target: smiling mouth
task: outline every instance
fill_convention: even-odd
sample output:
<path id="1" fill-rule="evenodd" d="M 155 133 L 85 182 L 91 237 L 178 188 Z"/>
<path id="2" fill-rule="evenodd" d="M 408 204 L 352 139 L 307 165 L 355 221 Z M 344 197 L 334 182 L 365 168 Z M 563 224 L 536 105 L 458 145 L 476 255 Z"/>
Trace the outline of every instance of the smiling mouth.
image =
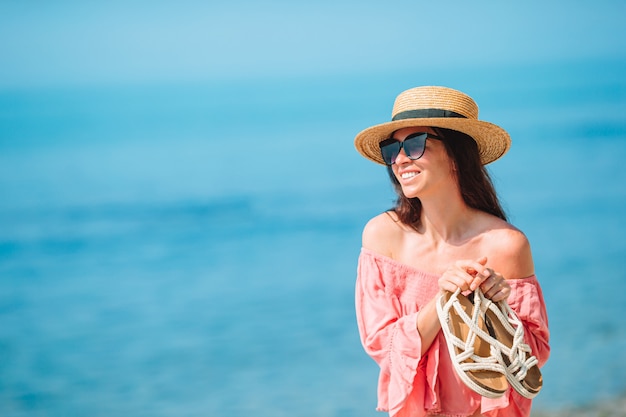
<path id="1" fill-rule="evenodd" d="M 414 177 L 418 175 L 418 172 L 405 172 L 401 174 L 401 178 L 404 179 L 409 179 Z"/>

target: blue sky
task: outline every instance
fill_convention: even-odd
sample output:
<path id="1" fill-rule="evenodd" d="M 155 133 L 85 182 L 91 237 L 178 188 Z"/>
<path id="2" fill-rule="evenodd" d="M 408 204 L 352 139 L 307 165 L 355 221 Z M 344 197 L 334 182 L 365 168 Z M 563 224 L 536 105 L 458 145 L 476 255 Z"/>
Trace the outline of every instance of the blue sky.
<path id="1" fill-rule="evenodd" d="M 626 2 L 616 0 L 572 1 L 476 2 L 454 0 L 442 2 L 424 1 L 240 1 L 120 1 L 94 2 L 61 0 L 53 2 L 0 1 L 0 87 L 81 84 L 200 81 L 239 78 L 291 77 L 333 74 L 362 74 L 430 67 L 476 67 L 536 63 L 567 60 L 622 59 L 626 56 Z"/>

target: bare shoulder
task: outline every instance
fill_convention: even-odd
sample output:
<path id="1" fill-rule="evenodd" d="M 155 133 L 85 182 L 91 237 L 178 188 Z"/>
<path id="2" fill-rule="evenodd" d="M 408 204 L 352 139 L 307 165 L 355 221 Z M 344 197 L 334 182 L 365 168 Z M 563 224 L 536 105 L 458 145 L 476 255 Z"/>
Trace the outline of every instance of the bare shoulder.
<path id="1" fill-rule="evenodd" d="M 512 256 L 522 251 L 522 252 L 530 250 L 530 244 L 528 238 L 521 230 L 506 222 L 502 221 L 488 232 L 490 236 L 490 243 L 496 246 L 492 249 L 496 249 L 500 252 L 506 255 Z"/>
<path id="2" fill-rule="evenodd" d="M 402 238 L 403 232 L 403 227 L 394 212 L 384 212 L 373 218 L 365 225 L 362 235 L 362 247 L 387 256 L 392 255 L 397 244 Z"/>
<path id="3" fill-rule="evenodd" d="M 507 279 L 516 279 L 528 277 L 534 274 L 534 266 L 530 243 L 526 235 L 519 229 L 504 221 L 499 221 L 487 232 L 486 247 L 488 259 L 488 263 L 492 268 L 500 273 Z"/>

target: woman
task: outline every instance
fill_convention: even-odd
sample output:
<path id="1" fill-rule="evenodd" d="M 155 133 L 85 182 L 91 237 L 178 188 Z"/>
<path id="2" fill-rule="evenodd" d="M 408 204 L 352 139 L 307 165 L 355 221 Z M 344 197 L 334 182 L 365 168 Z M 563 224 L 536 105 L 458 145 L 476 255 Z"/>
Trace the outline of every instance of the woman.
<path id="1" fill-rule="evenodd" d="M 506 300 L 522 321 L 525 332 L 525 340 L 542 367 L 549 355 L 547 317 L 541 289 L 536 279 L 529 242 L 523 233 L 508 223 L 484 165 L 501 157 L 510 147 L 509 135 L 500 127 L 478 119 L 478 108 L 470 97 L 458 91 L 442 87 L 419 87 L 402 92 L 395 101 L 392 121 L 371 127 L 359 133 L 355 139 L 355 147 L 367 159 L 386 166 L 398 196 L 396 207 L 370 220 L 364 228 L 356 288 L 356 305 L 359 330 L 365 351 L 380 365 L 377 410 L 389 412 L 390 416 L 529 416 L 532 401 L 511 389 L 498 398 L 482 397 L 463 383 L 454 369 L 436 311 L 436 299 L 440 292 L 461 290 L 466 294 L 480 287 L 486 298 L 495 302 Z"/>

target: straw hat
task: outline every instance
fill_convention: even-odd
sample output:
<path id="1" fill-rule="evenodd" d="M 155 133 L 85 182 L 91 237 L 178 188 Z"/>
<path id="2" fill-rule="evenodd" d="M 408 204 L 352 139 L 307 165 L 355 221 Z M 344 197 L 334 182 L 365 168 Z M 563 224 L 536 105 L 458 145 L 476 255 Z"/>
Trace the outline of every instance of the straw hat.
<path id="1" fill-rule="evenodd" d="M 473 138 L 477 142 L 482 164 L 487 164 L 494 161 L 504 155 L 510 147 L 511 142 L 509 134 L 505 130 L 494 124 L 484 121 L 478 120 L 478 107 L 472 98 L 461 92 L 450 88 L 434 86 L 424 86 L 410 89 L 403 92 L 396 98 L 392 113 L 392 121 L 370 127 L 360 132 L 355 138 L 355 148 L 366 158 L 380 164 L 384 164 L 378 144 L 391 136 L 393 132 L 401 128 L 418 126 L 446 128 L 462 132 Z"/>

